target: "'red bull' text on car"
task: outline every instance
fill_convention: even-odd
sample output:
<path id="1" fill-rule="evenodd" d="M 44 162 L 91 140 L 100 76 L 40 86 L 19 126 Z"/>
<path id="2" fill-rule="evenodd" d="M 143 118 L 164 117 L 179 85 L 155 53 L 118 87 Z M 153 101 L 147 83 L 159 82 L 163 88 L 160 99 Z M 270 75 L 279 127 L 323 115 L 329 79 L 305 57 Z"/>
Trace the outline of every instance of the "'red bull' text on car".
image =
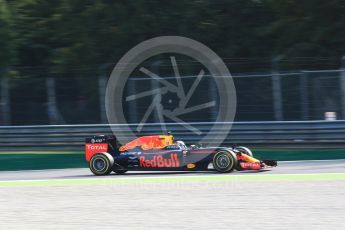
<path id="1" fill-rule="evenodd" d="M 208 167 L 212 162 L 214 170 L 223 173 L 227 173 L 231 172 L 235 169 L 239 171 L 244 170 L 260 170 L 269 167 L 277 166 L 277 162 L 272 160 L 259 160 L 254 158 L 251 150 L 245 147 L 207 147 L 193 146 L 187 147 L 183 141 L 174 141 L 173 135 L 162 135 L 146 136 L 140 137 L 126 144 L 121 146 L 113 135 L 101 135 L 86 139 L 85 149 L 86 159 L 93 174 L 98 175 L 106 175 L 111 173 L 112 171 L 118 174 L 122 174 L 130 170 L 149 171 L 201 171 L 212 170 Z"/>

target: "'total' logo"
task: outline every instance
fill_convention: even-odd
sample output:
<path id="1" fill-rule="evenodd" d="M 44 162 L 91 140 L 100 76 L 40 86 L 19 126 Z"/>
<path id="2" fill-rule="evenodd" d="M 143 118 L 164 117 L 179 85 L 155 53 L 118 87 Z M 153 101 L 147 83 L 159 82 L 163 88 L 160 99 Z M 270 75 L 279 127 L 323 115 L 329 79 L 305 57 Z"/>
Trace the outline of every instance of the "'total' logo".
<path id="1" fill-rule="evenodd" d="M 107 151 L 107 145 L 106 143 L 104 144 L 86 144 L 86 150 L 96 150 L 103 151 Z"/>
<path id="2" fill-rule="evenodd" d="M 170 156 L 169 158 L 165 158 L 162 156 L 155 156 L 151 159 L 150 160 L 145 158 L 145 156 L 140 156 L 139 159 L 139 163 L 140 167 L 148 168 L 149 167 L 153 168 L 168 167 L 179 167 L 180 165 L 177 155 L 178 154 L 170 154 Z"/>

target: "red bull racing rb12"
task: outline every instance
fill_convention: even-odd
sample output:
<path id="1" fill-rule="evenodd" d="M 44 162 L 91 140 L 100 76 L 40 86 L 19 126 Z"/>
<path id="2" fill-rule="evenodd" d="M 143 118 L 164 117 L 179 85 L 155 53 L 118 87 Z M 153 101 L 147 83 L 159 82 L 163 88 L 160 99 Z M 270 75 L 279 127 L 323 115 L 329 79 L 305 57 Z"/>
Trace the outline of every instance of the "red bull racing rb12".
<path id="1" fill-rule="evenodd" d="M 114 135 L 101 135 L 86 139 L 85 149 L 86 159 L 88 161 L 91 172 L 96 175 L 107 175 L 114 171 L 117 174 L 123 174 L 128 171 L 134 170 L 141 171 L 198 171 L 215 170 L 221 173 L 229 173 L 236 169 L 237 171 L 248 170 L 261 170 L 269 167 L 273 167 L 277 166 L 277 162 L 273 160 L 259 160 L 253 157 L 253 154 L 250 149 L 241 146 L 235 147 L 205 147 L 193 145 L 187 147 L 183 141 L 174 141 L 174 136 L 170 135 L 162 135 L 146 136 L 140 137 L 124 145 L 120 145 Z M 213 163 L 213 169 L 208 166 Z"/>

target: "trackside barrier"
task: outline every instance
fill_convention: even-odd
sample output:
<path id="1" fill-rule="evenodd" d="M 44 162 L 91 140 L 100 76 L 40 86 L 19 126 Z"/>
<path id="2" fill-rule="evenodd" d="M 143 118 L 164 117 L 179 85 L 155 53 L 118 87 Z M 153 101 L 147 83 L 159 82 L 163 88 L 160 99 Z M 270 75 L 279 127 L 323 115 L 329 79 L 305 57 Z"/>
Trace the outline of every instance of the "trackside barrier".
<path id="1" fill-rule="evenodd" d="M 167 130 L 171 131 L 174 135 L 176 139 L 184 140 L 187 144 L 193 144 L 197 142 L 208 134 L 212 128 L 212 138 L 203 140 L 202 144 L 209 145 L 217 141 L 214 137 L 222 136 L 226 137 L 223 144 L 230 146 L 234 144 L 247 145 L 253 147 L 302 148 L 341 148 L 345 147 L 345 120 L 337 121 L 296 121 L 274 122 L 239 122 L 231 123 L 227 122 L 215 123 L 188 123 L 202 132 L 200 136 L 189 130 L 181 124 L 173 123 L 165 124 Z M 122 129 L 124 125 L 118 124 L 109 125 L 93 124 L 88 125 L 50 125 L 28 126 L 0 126 L 0 151 L 15 150 L 27 150 L 31 151 L 48 150 L 83 150 L 84 139 L 93 135 L 106 134 L 111 134 L 113 129 L 117 135 L 129 135 Z M 161 124 L 155 124 L 145 124 L 144 128 L 139 135 L 147 135 L 162 134 L 162 129 Z M 134 131 L 138 126 L 138 124 L 131 124 L 130 126 Z M 232 130 L 228 133 L 227 129 L 232 124 Z"/>

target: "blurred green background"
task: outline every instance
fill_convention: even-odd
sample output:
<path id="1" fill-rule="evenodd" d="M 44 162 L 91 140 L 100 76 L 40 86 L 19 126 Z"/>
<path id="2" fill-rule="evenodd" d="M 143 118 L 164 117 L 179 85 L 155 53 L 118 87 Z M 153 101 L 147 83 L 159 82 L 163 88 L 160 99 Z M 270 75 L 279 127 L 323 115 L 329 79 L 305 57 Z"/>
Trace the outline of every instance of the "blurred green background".
<path id="1" fill-rule="evenodd" d="M 70 71 L 72 67 L 87 68 L 96 67 L 104 63 L 114 63 L 127 51 L 136 44 L 149 38 L 165 35 L 185 36 L 199 41 L 206 44 L 223 58 L 238 61 L 243 59 L 259 69 L 266 67 L 261 64 L 277 55 L 282 55 L 286 58 L 307 57 L 312 59 L 300 62 L 296 60 L 285 63 L 286 68 L 337 68 L 339 64 L 339 59 L 345 52 L 344 30 L 345 20 L 345 2 L 341 0 L 240 0 L 192 0 L 188 1 L 180 0 L 171 1 L 167 0 L 135 0 L 131 1 L 121 0 L 112 1 L 102 0 L 0 0 L 0 63 L 1 67 L 14 65 L 43 67 L 53 65 L 57 71 Z M 236 66 L 232 71 L 245 71 L 248 66 Z"/>
<path id="2" fill-rule="evenodd" d="M 345 2 L 341 0 L 200 0 L 149 0 L 117 1 L 97 0 L 15 0 L 0 0 L 0 46 L 1 110 L 0 125 L 70 124 L 83 123 L 106 123 L 104 114 L 99 110 L 100 96 L 99 77 L 108 77 L 116 62 L 133 46 L 147 39 L 165 35 L 184 36 L 200 41 L 216 52 L 224 61 L 234 78 L 238 96 L 238 104 L 236 121 L 281 120 L 311 120 L 324 119 L 324 113 L 328 111 L 337 112 L 338 119 L 345 117 L 340 105 L 341 91 L 339 87 L 339 73 L 330 72 L 324 73 L 315 72 L 311 73 L 301 72 L 307 70 L 339 70 L 342 66 L 341 59 L 345 52 Z M 295 76 L 281 78 L 281 90 L 284 116 L 277 115 L 273 104 L 271 83 L 272 73 L 279 74 L 294 72 Z M 156 70 L 164 73 L 164 62 L 158 64 L 153 60 Z M 47 98 L 54 87 L 54 104 Z M 239 77 L 262 74 L 260 78 L 247 78 Z M 191 69 L 193 63 L 184 60 L 184 65 Z M 54 84 L 47 82 L 47 78 L 51 78 Z M 131 118 L 130 123 L 140 122 Z M 308 109 L 307 113 L 301 107 Z"/>

